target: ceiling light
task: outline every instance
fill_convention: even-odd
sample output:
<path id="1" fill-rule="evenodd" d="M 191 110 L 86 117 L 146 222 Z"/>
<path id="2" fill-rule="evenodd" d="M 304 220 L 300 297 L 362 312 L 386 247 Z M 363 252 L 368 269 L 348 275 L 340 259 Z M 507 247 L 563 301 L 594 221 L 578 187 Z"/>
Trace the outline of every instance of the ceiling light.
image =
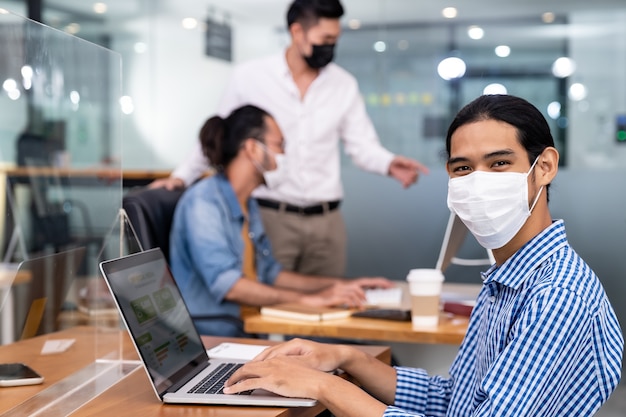
<path id="1" fill-rule="evenodd" d="M 361 21 L 357 19 L 351 19 L 348 23 L 348 27 L 353 30 L 356 30 L 360 28 L 361 26 Z"/>
<path id="2" fill-rule="evenodd" d="M 70 23 L 64 28 L 65 32 L 69 33 L 70 34 L 75 34 L 79 32 L 80 30 L 80 24 L 76 23 Z"/>
<path id="3" fill-rule="evenodd" d="M 119 99 L 119 103 L 121 107 L 122 112 L 127 115 L 133 114 L 134 110 L 134 106 L 132 98 L 129 96 L 123 96 Z"/>
<path id="4" fill-rule="evenodd" d="M 0 14 L 7 14 L 9 13 L 6 9 L 0 8 Z"/>
<path id="5" fill-rule="evenodd" d="M 9 98 L 14 101 L 20 98 L 21 94 L 21 92 L 17 89 L 13 89 L 15 90 L 12 90 L 7 93 Z"/>
<path id="6" fill-rule="evenodd" d="M 506 94 L 507 94 L 507 89 L 503 84 L 497 83 L 493 83 L 488 85 L 483 89 L 483 94 L 485 95 Z"/>
<path id="7" fill-rule="evenodd" d="M 443 17 L 450 19 L 457 17 L 457 9 L 453 7 L 447 7 L 443 9 L 442 12 Z"/>
<path id="8" fill-rule="evenodd" d="M 468 35 L 471 39 L 478 40 L 483 38 L 484 36 L 484 31 L 481 27 L 477 26 L 470 26 L 468 29 Z"/>
<path id="9" fill-rule="evenodd" d="M 509 56 L 511 51 L 510 47 L 506 45 L 500 45 L 495 48 L 495 54 L 499 57 L 504 58 Z"/>
<path id="10" fill-rule="evenodd" d="M 447 80 L 455 79 L 463 77 L 466 71 L 466 66 L 465 62 L 461 59 L 457 57 L 450 57 L 441 61 L 438 66 L 437 69 L 439 75 L 442 79 Z"/>
<path id="11" fill-rule="evenodd" d="M 134 49 L 135 53 L 140 54 L 142 54 L 146 52 L 147 50 L 147 45 L 143 42 L 136 42 L 134 45 Z"/>
<path id="12" fill-rule="evenodd" d="M 196 28 L 198 24 L 197 20 L 194 18 L 186 18 L 182 20 L 182 27 L 186 29 L 191 30 Z"/>
<path id="13" fill-rule="evenodd" d="M 386 49 L 386 43 L 382 41 L 378 41 L 374 43 L 373 48 L 376 52 L 384 52 Z"/>
<path id="14" fill-rule="evenodd" d="M 542 21 L 545 23 L 553 23 L 555 20 L 555 14 L 551 12 L 547 12 L 542 14 Z"/>
<path id="15" fill-rule="evenodd" d="M 17 87 L 17 83 L 14 79 L 10 78 L 7 78 L 3 83 L 3 89 L 7 92 L 9 92 L 16 89 Z"/>
<path id="16" fill-rule="evenodd" d="M 556 120 L 560 117 L 561 113 L 561 105 L 558 101 L 553 101 L 547 106 L 547 110 L 548 116 L 554 120 Z"/>
<path id="17" fill-rule="evenodd" d="M 575 83 L 570 86 L 570 87 L 568 91 L 568 97 L 573 101 L 580 101 L 586 98 L 587 96 L 587 90 L 586 86 L 581 83 Z"/>
<path id="18" fill-rule="evenodd" d="M 80 101 L 80 94 L 76 91 L 74 90 L 70 92 L 70 99 L 71 103 L 76 104 L 78 104 Z"/>
<path id="19" fill-rule="evenodd" d="M 107 4 L 100 2 L 96 3 L 94 3 L 93 8 L 94 12 L 98 14 L 102 14 L 106 13 L 108 8 Z"/>
<path id="20" fill-rule="evenodd" d="M 570 58 L 566 57 L 560 57 L 553 63 L 552 68 L 552 72 L 555 77 L 561 78 L 565 78 L 570 76 L 574 73 L 576 69 L 576 65 L 574 61 Z"/>

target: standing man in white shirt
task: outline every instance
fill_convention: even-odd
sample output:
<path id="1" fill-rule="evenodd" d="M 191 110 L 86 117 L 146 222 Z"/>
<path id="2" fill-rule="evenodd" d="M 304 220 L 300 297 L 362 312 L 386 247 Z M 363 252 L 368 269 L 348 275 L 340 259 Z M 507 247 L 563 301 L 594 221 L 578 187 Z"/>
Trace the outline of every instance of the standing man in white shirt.
<path id="1" fill-rule="evenodd" d="M 274 174 L 275 183 L 272 189 L 261 185 L 254 194 L 260 206 L 264 225 L 276 258 L 286 269 L 306 274 L 340 276 L 345 273 L 346 257 L 346 235 L 344 223 L 339 208 L 343 193 L 340 175 L 339 140 L 343 141 L 345 150 L 355 164 L 364 170 L 396 178 L 405 188 L 416 182 L 419 175 L 427 173 L 428 169 L 417 161 L 391 153 L 381 145 L 372 123 L 369 118 L 355 78 L 345 70 L 332 62 L 335 46 L 341 32 L 340 17 L 345 13 L 339 0 L 294 0 L 288 9 L 287 21 L 291 42 L 285 52 L 237 66 L 221 101 L 218 112 L 222 117 L 241 105 L 250 104 L 263 108 L 273 116 L 284 134 L 286 162 L 285 170 Z M 188 186 L 205 172 L 209 165 L 198 143 L 187 160 L 173 172 L 170 178 L 153 182 L 152 187 L 178 188 Z"/>

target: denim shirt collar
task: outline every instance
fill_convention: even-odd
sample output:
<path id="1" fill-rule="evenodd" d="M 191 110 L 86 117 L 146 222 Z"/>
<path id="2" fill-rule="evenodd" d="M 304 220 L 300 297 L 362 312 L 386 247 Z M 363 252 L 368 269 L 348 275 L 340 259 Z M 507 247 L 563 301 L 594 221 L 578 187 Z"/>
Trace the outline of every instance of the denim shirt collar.
<path id="1" fill-rule="evenodd" d="M 227 205 L 228 211 L 233 219 L 239 219 L 243 221 L 244 215 L 239 202 L 232 186 L 225 175 L 221 173 L 216 174 L 217 185 L 219 192 L 223 195 L 225 204 Z"/>
<path id="2" fill-rule="evenodd" d="M 219 191 L 224 198 L 223 199 L 228 209 L 232 220 L 236 220 L 243 222 L 245 218 L 243 211 L 232 186 L 225 175 L 220 173 L 216 174 L 217 186 Z M 248 213 L 252 214 L 253 212 L 252 206 L 255 206 L 256 203 L 253 198 L 248 198 L 247 202 L 248 208 Z"/>

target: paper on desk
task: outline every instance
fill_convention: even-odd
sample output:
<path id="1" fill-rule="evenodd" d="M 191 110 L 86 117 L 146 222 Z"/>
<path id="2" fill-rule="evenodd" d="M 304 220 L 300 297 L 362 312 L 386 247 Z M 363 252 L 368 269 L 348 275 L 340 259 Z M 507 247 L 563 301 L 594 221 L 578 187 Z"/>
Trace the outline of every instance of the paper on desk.
<path id="1" fill-rule="evenodd" d="M 265 345 L 255 345 L 236 343 L 225 342 L 207 350 L 208 358 L 223 358 L 228 359 L 251 360 L 269 346 Z"/>
<path id="2" fill-rule="evenodd" d="M 398 287 L 394 287 L 390 288 L 381 288 L 369 289 L 365 291 L 366 300 L 366 304 L 372 306 L 397 306 L 401 304 L 402 298 L 402 288 Z"/>
<path id="3" fill-rule="evenodd" d="M 49 339 L 51 340 L 46 340 L 42 348 L 41 353 L 43 355 L 59 353 L 65 352 L 68 349 L 75 343 L 75 339 Z"/>

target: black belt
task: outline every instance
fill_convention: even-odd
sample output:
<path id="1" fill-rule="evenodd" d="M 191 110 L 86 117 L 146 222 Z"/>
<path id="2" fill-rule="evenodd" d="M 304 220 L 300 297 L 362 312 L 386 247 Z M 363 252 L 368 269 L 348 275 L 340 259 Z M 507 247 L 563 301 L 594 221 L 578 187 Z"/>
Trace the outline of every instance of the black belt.
<path id="1" fill-rule="evenodd" d="M 278 210 L 283 210 L 287 212 L 297 213 L 304 216 L 324 214 L 323 213 L 337 209 L 340 205 L 340 201 L 334 201 L 323 203 L 318 205 L 302 207 L 276 201 L 263 199 L 257 199 L 257 203 L 262 207 Z"/>

